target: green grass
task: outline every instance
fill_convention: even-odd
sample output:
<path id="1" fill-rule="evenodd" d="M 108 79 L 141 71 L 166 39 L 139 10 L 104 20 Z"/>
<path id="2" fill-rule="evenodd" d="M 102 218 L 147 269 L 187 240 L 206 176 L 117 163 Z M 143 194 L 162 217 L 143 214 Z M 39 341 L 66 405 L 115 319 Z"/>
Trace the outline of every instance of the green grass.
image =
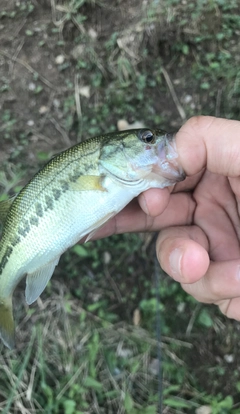
<path id="1" fill-rule="evenodd" d="M 118 119 L 126 119 L 129 123 L 141 121 L 150 126 L 176 130 L 183 122 L 182 109 L 187 117 L 201 113 L 239 119 L 240 72 L 238 58 L 239 0 L 208 0 L 180 2 L 173 0 L 151 1 L 135 6 L 125 15 L 118 2 L 71 0 L 63 3 L 55 0 L 51 4 L 43 1 L 41 5 L 27 1 L 6 6 L 0 13 L 1 35 L 9 49 L 6 54 L 6 46 L 0 46 L 0 102 L 1 164 L 0 179 L 1 199 L 18 192 L 21 187 L 50 157 L 68 146 L 91 136 L 115 130 Z M 211 407 L 211 414 L 238 414 L 240 407 L 240 389 L 238 323 L 227 320 L 213 307 L 199 304 L 164 274 L 160 274 L 160 306 L 156 294 L 154 243 L 147 235 L 122 235 L 74 247 L 63 256 L 52 280 L 39 300 L 29 308 L 24 302 L 23 285 L 17 289 L 14 302 L 17 325 L 17 349 L 10 352 L 2 346 L 0 357 L 0 412 L 4 413 L 123 414 L 156 414 L 159 397 L 159 379 L 158 346 L 156 338 L 157 313 L 160 309 L 161 317 L 163 372 L 163 400 L 164 414 L 198 413 L 203 405 Z M 14 33 L 19 33 L 23 40 L 16 51 L 12 43 Z M 90 96 L 78 95 L 82 86 L 89 86 Z M 163 68 L 170 78 L 172 90 L 166 82 Z M 60 55 L 64 57 L 63 64 L 57 64 L 55 58 Z M 140 316 L 140 325 L 134 325 L 136 315 Z M 173 89 L 178 98 L 178 104 L 173 100 Z M 35 84 L 35 90 L 28 89 L 31 83 Z M 46 111 L 38 111 L 44 106 Z"/>

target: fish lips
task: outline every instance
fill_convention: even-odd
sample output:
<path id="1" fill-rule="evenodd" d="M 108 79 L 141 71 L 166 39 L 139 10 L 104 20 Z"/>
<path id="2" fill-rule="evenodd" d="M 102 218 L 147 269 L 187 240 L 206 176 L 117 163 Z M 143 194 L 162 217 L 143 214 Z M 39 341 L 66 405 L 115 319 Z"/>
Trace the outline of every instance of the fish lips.
<path id="1" fill-rule="evenodd" d="M 175 134 L 171 133 L 166 133 L 163 140 L 157 145 L 157 163 L 153 167 L 153 172 L 161 175 L 168 180 L 174 184 L 174 183 L 182 181 L 187 177 L 182 167 L 179 162 L 178 157 L 175 138 Z"/>

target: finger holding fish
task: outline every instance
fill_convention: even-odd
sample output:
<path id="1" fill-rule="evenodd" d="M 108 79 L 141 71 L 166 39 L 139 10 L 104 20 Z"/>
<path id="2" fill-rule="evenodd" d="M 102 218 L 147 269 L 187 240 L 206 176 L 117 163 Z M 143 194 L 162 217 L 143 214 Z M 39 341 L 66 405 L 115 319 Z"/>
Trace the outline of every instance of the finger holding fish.
<path id="1" fill-rule="evenodd" d="M 164 228 L 171 226 L 179 226 L 189 224 L 191 224 L 194 211 L 196 205 L 190 193 L 183 193 L 171 194 L 171 198 L 168 189 L 150 190 L 152 189 L 143 192 L 137 199 L 132 200 L 126 207 L 115 216 L 109 220 L 106 224 L 96 231 L 92 238 L 92 240 L 103 238 L 116 234 L 120 234 L 128 232 L 136 232 L 159 231 Z M 180 206 L 179 207 L 176 215 L 176 205 Z M 143 197 L 147 200 L 142 203 L 142 197 Z M 85 241 L 84 238 L 81 243 Z"/>

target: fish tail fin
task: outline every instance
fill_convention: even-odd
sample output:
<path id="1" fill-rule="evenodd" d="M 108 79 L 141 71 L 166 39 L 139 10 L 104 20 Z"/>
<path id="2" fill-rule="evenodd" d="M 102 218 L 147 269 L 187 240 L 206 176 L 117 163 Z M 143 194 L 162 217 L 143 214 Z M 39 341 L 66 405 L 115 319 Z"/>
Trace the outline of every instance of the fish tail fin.
<path id="1" fill-rule="evenodd" d="M 15 331 L 13 315 L 12 308 L 12 296 L 5 298 L 0 297 L 0 337 L 5 345 L 10 349 L 14 348 L 15 344 Z"/>

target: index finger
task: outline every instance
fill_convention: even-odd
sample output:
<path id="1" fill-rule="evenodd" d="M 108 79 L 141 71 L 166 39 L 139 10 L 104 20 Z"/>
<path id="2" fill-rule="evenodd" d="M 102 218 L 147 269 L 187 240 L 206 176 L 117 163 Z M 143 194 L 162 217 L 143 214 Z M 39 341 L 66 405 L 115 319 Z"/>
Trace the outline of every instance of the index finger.
<path id="1" fill-rule="evenodd" d="M 179 161 L 187 175 L 190 176 L 199 173 L 203 168 L 207 168 L 209 171 L 231 177 L 235 177 L 240 175 L 240 122 L 238 121 L 212 117 L 208 116 L 197 116 L 189 119 L 176 134 L 176 143 L 179 156 Z"/>

